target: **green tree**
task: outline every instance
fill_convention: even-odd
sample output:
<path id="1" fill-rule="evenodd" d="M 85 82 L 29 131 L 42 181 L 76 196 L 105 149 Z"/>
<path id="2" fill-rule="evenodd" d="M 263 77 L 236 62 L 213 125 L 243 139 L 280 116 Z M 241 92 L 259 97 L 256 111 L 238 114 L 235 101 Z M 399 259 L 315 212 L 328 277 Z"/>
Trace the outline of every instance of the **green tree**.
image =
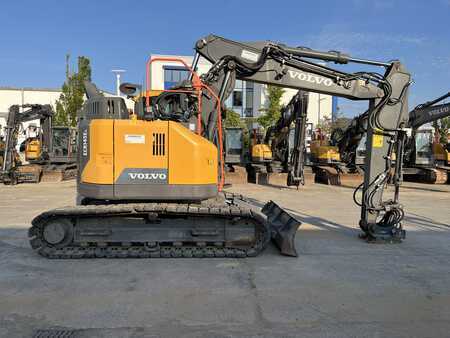
<path id="1" fill-rule="evenodd" d="M 268 107 L 259 110 L 264 113 L 258 117 L 257 122 L 266 129 L 273 124 L 280 118 L 282 106 L 281 103 L 281 98 L 285 91 L 283 88 L 269 85 L 267 89 L 268 95 Z"/>
<path id="2" fill-rule="evenodd" d="M 226 112 L 226 116 L 225 120 L 224 127 L 246 127 L 245 123 L 242 121 L 240 115 L 236 112 L 232 110 L 227 109 Z"/>
<path id="3" fill-rule="evenodd" d="M 333 124 L 331 118 L 325 116 L 317 123 L 316 128 L 321 130 L 322 135 L 329 136 L 330 136 L 331 133 L 333 128 Z"/>
<path id="4" fill-rule="evenodd" d="M 448 135 L 450 131 L 450 118 L 448 117 L 447 117 L 433 122 L 433 126 L 438 134 L 439 136 L 439 141 L 442 145 L 446 145 L 448 142 Z"/>
<path id="5" fill-rule="evenodd" d="M 83 105 L 85 89 L 84 86 L 84 80 L 91 81 L 91 70 L 90 61 L 87 57 L 81 56 L 78 59 L 77 71 L 71 75 L 67 66 L 66 75 L 66 80 L 62 87 L 62 92 L 59 98 L 56 102 L 56 112 L 54 122 L 56 125 L 69 126 L 75 126 L 77 122 L 77 112 Z M 67 58 L 67 64 L 68 62 L 68 56 Z"/>

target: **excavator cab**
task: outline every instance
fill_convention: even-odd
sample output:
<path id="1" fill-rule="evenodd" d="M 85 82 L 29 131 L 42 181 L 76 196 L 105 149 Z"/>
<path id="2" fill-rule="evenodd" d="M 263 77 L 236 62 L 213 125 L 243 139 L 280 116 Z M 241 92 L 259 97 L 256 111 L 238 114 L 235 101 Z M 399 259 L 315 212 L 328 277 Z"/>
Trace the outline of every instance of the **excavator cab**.
<path id="1" fill-rule="evenodd" d="M 433 150 L 433 128 L 421 128 L 416 131 L 415 138 L 414 143 L 415 141 L 415 164 L 420 166 L 421 165 L 433 165 L 434 161 Z"/>
<path id="2" fill-rule="evenodd" d="M 224 146 L 225 156 L 225 163 L 229 166 L 241 164 L 243 162 L 244 142 L 244 132 L 243 128 L 239 127 L 225 127 L 224 139 L 225 147 Z"/>
<path id="3" fill-rule="evenodd" d="M 50 159 L 52 163 L 61 163 L 74 162 L 76 161 L 77 147 L 77 128 L 60 126 L 58 127 L 52 127 L 52 136 L 51 151 L 49 155 Z"/>

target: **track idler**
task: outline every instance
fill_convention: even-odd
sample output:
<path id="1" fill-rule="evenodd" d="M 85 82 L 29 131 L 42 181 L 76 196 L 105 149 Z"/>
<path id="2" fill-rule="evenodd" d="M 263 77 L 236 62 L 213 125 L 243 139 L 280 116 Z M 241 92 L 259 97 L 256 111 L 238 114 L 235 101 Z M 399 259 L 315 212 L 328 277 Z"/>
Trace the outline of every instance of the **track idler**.
<path id="1" fill-rule="evenodd" d="M 272 240 L 280 250 L 281 254 L 288 256 L 297 257 L 298 255 L 295 245 L 295 237 L 298 229 L 301 224 L 302 223 L 290 215 L 274 202 L 270 201 L 263 207 L 262 211 L 267 217 L 268 222 L 270 226 Z"/>

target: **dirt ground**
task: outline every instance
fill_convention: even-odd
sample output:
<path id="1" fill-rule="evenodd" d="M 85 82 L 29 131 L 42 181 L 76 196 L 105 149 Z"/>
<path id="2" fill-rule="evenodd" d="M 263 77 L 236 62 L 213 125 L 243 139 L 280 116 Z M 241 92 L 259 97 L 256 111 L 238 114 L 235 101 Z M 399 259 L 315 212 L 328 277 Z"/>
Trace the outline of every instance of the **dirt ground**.
<path id="1" fill-rule="evenodd" d="M 40 212 L 50 208 L 74 204 L 75 185 L 74 181 L 59 183 L 24 184 L 12 187 L 0 185 L 0 337 L 31 337 L 39 330 L 58 329 L 72 331 L 71 337 L 437 337 L 450 336 L 450 185 L 438 186 L 407 184 L 402 188 L 401 200 L 406 210 L 404 225 L 408 235 L 404 243 L 392 245 L 367 244 L 358 238 L 359 209 L 352 201 L 352 189 L 310 184 L 298 190 L 249 184 L 232 186 L 229 190 L 244 194 L 258 203 L 274 200 L 303 222 L 296 237 L 299 258 L 281 257 L 274 247 L 270 247 L 259 257 L 248 259 L 183 259 L 47 260 L 34 253 L 28 245 L 27 232 L 31 219 Z"/>

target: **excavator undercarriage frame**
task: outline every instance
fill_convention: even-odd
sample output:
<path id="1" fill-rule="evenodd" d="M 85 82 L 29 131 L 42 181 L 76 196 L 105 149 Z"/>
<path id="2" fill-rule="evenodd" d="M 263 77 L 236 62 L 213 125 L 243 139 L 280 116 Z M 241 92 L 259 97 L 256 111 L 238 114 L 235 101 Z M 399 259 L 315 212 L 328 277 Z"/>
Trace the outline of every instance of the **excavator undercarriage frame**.
<path id="1" fill-rule="evenodd" d="M 217 199 L 197 204 L 175 203 L 152 203 L 93 205 L 55 209 L 41 214 L 35 218 L 29 231 L 30 243 L 33 249 L 43 256 L 49 258 L 105 258 L 212 257 L 234 257 L 239 258 L 256 256 L 266 247 L 271 237 L 280 248 L 282 254 L 289 256 L 297 256 L 294 244 L 294 239 L 300 223 L 273 202 L 268 202 L 261 212 L 252 207 L 240 196 L 229 196 L 222 200 Z"/>

